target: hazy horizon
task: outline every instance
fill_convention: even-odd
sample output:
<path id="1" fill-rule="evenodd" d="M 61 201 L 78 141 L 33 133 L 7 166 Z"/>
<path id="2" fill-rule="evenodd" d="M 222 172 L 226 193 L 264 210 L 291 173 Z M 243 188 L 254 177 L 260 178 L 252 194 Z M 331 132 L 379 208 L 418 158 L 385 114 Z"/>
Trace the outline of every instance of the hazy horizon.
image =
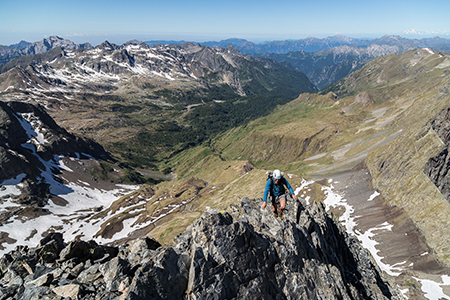
<path id="1" fill-rule="evenodd" d="M 157 1 L 153 0 L 108 1 L 102 0 L 57 1 L 53 0 L 34 1 L 28 0 L 3 0 L 0 4 L 0 45 L 9 45 L 18 43 L 22 40 L 33 42 L 55 35 L 71 40 L 78 44 L 86 42 L 97 45 L 106 40 L 118 44 L 135 39 L 143 41 L 158 40 L 217 41 L 232 38 L 240 38 L 257 43 L 276 40 L 297 40 L 310 36 L 322 38 L 339 34 L 356 38 L 376 38 L 385 35 L 398 35 L 409 38 L 440 37 L 450 37 L 450 23 L 447 13 L 450 9 L 450 1 L 430 0 L 431 1 L 405 0 L 396 1 L 380 0 L 374 4 L 364 1 L 352 0 L 334 1 L 328 0 L 306 1 L 284 0 L 277 1 L 259 0 L 216 2 L 201 0 L 186 1 L 176 0 Z"/>
<path id="2" fill-rule="evenodd" d="M 99 45 L 106 41 L 119 45 L 131 41 L 135 40 L 143 42 L 161 41 L 174 42 L 192 42 L 196 43 L 219 42 L 224 40 L 235 39 L 242 39 L 256 44 L 260 44 L 268 42 L 278 41 L 301 40 L 310 37 L 314 38 L 323 39 L 329 37 L 333 37 L 341 34 L 336 35 L 329 35 L 321 37 L 315 36 L 307 36 L 299 38 L 281 39 L 283 38 L 277 39 L 277 38 L 265 40 L 252 40 L 243 38 L 231 37 L 216 39 L 201 38 L 197 39 L 192 39 L 180 37 L 180 38 L 173 37 L 163 38 L 165 37 L 150 39 L 140 39 L 132 37 L 120 37 L 120 38 L 112 36 L 113 35 L 104 36 L 103 39 L 100 37 L 95 39 L 97 42 L 93 42 L 84 38 L 76 37 L 68 37 L 56 35 L 61 38 L 69 40 L 77 44 L 89 43 L 94 47 Z M 55 35 L 46 35 L 40 39 L 36 40 L 30 40 L 22 39 L 16 42 L 9 44 L 0 44 L 4 46 L 9 46 L 17 44 L 23 41 L 31 43 L 38 42 Z M 395 35 L 403 38 L 414 39 L 419 39 L 434 38 L 438 37 L 443 38 L 450 40 L 450 37 L 444 37 L 435 35 L 433 36 L 420 36 L 416 37 L 400 35 Z M 383 37 L 384 33 L 383 35 L 371 37 L 358 37 L 346 35 L 341 35 L 344 36 L 364 40 L 371 40 Z"/>

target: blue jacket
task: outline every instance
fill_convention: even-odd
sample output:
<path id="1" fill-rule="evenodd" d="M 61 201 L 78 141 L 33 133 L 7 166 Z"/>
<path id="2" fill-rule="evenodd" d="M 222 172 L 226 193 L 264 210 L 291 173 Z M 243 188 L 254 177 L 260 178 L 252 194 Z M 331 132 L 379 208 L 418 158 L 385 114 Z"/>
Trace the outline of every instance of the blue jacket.
<path id="1" fill-rule="evenodd" d="M 266 202 L 270 191 L 272 191 L 272 196 L 278 196 L 284 194 L 286 190 L 285 187 L 286 186 L 291 194 L 293 196 L 294 192 L 288 181 L 283 177 L 279 180 L 278 184 L 275 184 L 275 180 L 274 179 L 268 178 L 265 188 L 263 199 L 264 202 Z"/>

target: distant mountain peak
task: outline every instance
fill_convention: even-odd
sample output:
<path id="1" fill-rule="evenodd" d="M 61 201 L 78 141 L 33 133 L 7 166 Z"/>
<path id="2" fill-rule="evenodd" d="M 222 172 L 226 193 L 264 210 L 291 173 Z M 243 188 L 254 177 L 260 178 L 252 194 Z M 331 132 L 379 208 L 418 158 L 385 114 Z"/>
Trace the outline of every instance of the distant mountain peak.
<path id="1" fill-rule="evenodd" d="M 131 45 L 129 44 L 134 45 L 139 45 L 143 43 L 143 42 L 136 39 L 132 39 L 134 40 L 131 40 L 125 43 L 125 45 Z"/>
<path id="2" fill-rule="evenodd" d="M 16 49 L 21 50 L 25 48 L 31 44 L 31 43 L 24 40 L 21 40 L 19 43 L 10 45 L 10 47 Z"/>
<path id="3" fill-rule="evenodd" d="M 33 43 L 29 45 L 22 49 L 23 55 L 27 55 L 44 53 L 54 48 L 59 47 L 66 49 L 77 49 L 82 46 L 77 45 L 73 42 L 69 40 L 62 38 L 58 36 L 52 36 L 42 39 L 41 41 Z M 81 48 L 86 48 L 90 46 L 90 44 L 86 44 Z"/>
<path id="4" fill-rule="evenodd" d="M 119 47 L 115 44 L 112 44 L 108 41 L 103 42 L 101 45 L 100 45 L 95 48 L 102 49 L 108 51 L 116 50 Z"/>

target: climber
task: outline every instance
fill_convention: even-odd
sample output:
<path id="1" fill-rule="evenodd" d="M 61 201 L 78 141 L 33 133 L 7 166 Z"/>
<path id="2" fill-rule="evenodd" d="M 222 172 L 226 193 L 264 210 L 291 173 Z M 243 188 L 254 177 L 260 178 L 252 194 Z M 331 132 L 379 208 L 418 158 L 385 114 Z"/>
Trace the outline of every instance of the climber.
<path id="1" fill-rule="evenodd" d="M 263 202 L 261 206 L 262 210 L 266 208 L 268 196 L 272 199 L 268 200 L 272 202 L 272 208 L 275 218 L 279 213 L 282 217 L 282 213 L 286 206 L 287 194 L 285 187 L 286 186 L 293 199 L 296 200 L 297 196 L 295 195 L 293 190 L 289 183 L 281 174 L 280 170 L 276 170 L 272 173 L 269 173 L 269 177 L 266 184 L 263 198 Z M 277 210 L 278 204 L 280 205 L 279 210 Z"/>

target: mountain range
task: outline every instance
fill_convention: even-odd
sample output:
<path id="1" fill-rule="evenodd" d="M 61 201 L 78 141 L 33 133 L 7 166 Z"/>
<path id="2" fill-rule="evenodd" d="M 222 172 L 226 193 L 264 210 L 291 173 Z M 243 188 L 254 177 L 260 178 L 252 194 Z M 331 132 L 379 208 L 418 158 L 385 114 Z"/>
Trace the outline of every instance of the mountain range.
<path id="1" fill-rule="evenodd" d="M 230 39 L 218 41 L 203 42 L 200 44 L 211 47 L 219 47 L 223 48 L 232 45 L 243 53 L 255 55 L 259 53 L 271 53 L 284 54 L 297 51 L 314 52 L 341 46 L 352 46 L 364 48 L 374 45 L 380 45 L 395 46 L 407 49 L 416 48 L 430 48 L 436 50 L 450 51 L 450 40 L 441 37 L 418 39 L 410 39 L 398 36 L 386 35 L 380 38 L 372 39 L 362 39 L 349 37 L 341 35 L 334 36 L 323 38 L 308 37 L 304 39 L 295 40 L 269 41 L 260 43 L 256 43 L 243 39 Z M 165 44 L 179 44 L 186 41 L 168 41 L 161 40 L 157 41 L 146 41 L 148 45 Z"/>
<path id="2" fill-rule="evenodd" d="M 120 160 L 128 163 L 155 167 L 176 152 L 201 142 L 217 132 L 266 114 L 277 105 L 286 103 L 303 92 L 313 92 L 318 91 L 304 74 L 286 67 L 270 59 L 253 57 L 241 53 L 231 46 L 224 49 L 190 44 L 151 47 L 145 43 L 131 42 L 118 46 L 107 41 L 93 49 L 65 49 L 58 47 L 43 53 L 19 57 L 0 67 L 0 88 L 4 98 L 36 103 L 45 106 L 58 122 L 73 132 L 101 141 L 114 155 L 120 155 Z M 220 122 L 216 121 L 217 116 L 224 116 Z M 193 111 L 189 108 L 203 106 Z"/>
<path id="3" fill-rule="evenodd" d="M 354 46 L 360 48 L 366 48 L 373 45 L 385 46 L 395 46 L 402 50 L 402 52 L 415 48 L 430 48 L 435 50 L 450 51 L 450 40 L 438 37 L 419 39 L 411 39 L 398 36 L 386 35 L 380 38 L 372 39 L 363 39 L 348 37 L 342 35 L 330 36 L 332 37 L 321 38 L 309 37 L 297 40 L 269 41 L 260 43 L 256 43 L 243 39 L 229 39 L 218 41 L 213 41 L 201 42 L 202 46 L 225 48 L 231 45 L 243 53 L 250 54 L 257 56 L 261 53 L 270 53 L 285 54 L 291 52 L 303 51 L 308 52 L 315 52 L 327 49 L 343 46 Z M 59 46 L 68 49 L 93 49 L 92 45 L 88 43 L 76 44 L 69 40 L 55 36 L 51 36 L 40 41 L 31 43 L 31 42 L 22 41 L 16 44 L 0 46 L 0 64 L 5 63 L 13 58 L 25 55 L 42 53 Z M 190 42 L 195 43 L 199 43 L 194 41 L 176 40 L 154 40 L 144 42 L 150 46 L 163 45 L 173 45 L 182 44 Z"/>
<path id="4" fill-rule="evenodd" d="M 6 63 L 12 59 L 22 56 L 27 55 L 37 54 L 44 53 L 52 49 L 57 47 L 61 47 L 67 49 L 92 49 L 92 45 L 88 43 L 77 45 L 73 42 L 56 36 L 51 36 L 49 37 L 37 42 L 32 43 L 24 41 L 8 46 L 0 46 L 0 64 Z"/>
<path id="5" fill-rule="evenodd" d="M 152 46 L 136 41 L 118 45 L 106 42 L 92 49 L 56 47 L 44 52 L 15 58 L 0 67 L 1 201 L 1 287 L 2 295 L 26 297 L 47 295 L 91 299 L 96 296 L 134 299 L 155 294 L 167 299 L 172 292 L 181 298 L 206 298 L 211 294 L 227 297 L 266 295 L 287 299 L 292 294 L 313 298 L 396 299 L 429 299 L 430 292 L 446 299 L 450 269 L 448 229 L 448 126 L 450 57 L 444 52 L 428 48 L 408 50 L 391 45 L 360 48 L 345 45 L 315 53 L 293 52 L 283 57 L 291 62 L 247 55 L 232 46 L 222 48 L 190 43 Z M 275 218 L 270 210 L 259 210 L 268 171 L 282 169 L 300 200 L 289 200 L 285 219 Z M 296 54 L 319 67 L 349 62 L 350 53 L 362 63 L 346 76 L 318 90 L 303 73 L 295 70 Z M 174 289 L 157 288 L 165 281 Z"/>
<path id="6" fill-rule="evenodd" d="M 450 50 L 450 40 L 437 37 L 419 40 L 387 35 L 377 39 L 358 39 L 338 35 L 321 39 L 311 37 L 300 40 L 274 41 L 257 44 L 241 39 L 229 39 L 218 42 L 211 41 L 202 43 L 203 46 L 225 48 L 232 46 L 244 53 L 250 54 L 256 57 L 267 57 L 282 63 L 295 70 L 305 73 L 310 80 L 317 88 L 321 89 L 337 81 L 358 69 L 372 59 L 381 56 L 391 53 L 402 53 L 417 48 L 428 48 L 445 51 Z M 5 64 L 12 59 L 25 55 L 44 53 L 59 46 L 65 49 L 92 49 L 93 47 L 88 43 L 77 45 L 71 41 L 53 36 L 38 42 L 32 43 L 23 41 L 13 45 L 0 47 L 0 65 Z M 185 41 L 169 41 L 160 40 L 144 42 L 150 46 L 163 45 L 179 45 L 189 43 Z M 141 42 L 135 40 L 128 43 L 140 44 Z"/>
<path id="7" fill-rule="evenodd" d="M 367 47 L 358 47 L 345 45 L 315 52 L 297 51 L 290 52 L 286 54 L 268 53 L 261 53 L 259 56 L 273 59 L 281 63 L 287 63 L 294 69 L 306 74 L 313 84 L 320 89 L 334 83 L 360 68 L 375 58 L 393 53 L 402 53 L 414 49 L 414 47 L 408 45 L 404 46 L 394 46 L 373 44 Z"/>

